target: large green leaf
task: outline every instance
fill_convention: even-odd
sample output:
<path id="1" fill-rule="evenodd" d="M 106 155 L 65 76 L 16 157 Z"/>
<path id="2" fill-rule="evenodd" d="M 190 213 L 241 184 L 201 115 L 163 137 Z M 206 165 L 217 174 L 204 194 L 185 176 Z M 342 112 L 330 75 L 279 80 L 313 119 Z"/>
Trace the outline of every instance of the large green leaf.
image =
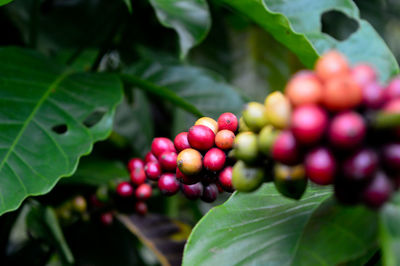
<path id="1" fill-rule="evenodd" d="M 14 0 L 0 0 L 0 6 L 5 5 L 11 2 L 12 1 Z"/>
<path id="2" fill-rule="evenodd" d="M 200 43 L 206 36 L 211 26 L 211 19 L 208 8 L 207 2 L 204 0 L 150 0 L 150 2 L 154 8 L 159 21 L 165 26 L 173 29 L 178 33 L 181 52 L 181 58 L 185 57 L 189 50 L 194 46 Z"/>
<path id="3" fill-rule="evenodd" d="M 48 192 L 61 177 L 70 175 L 75 171 L 80 157 L 91 152 L 93 142 L 106 138 L 111 130 L 116 105 L 121 100 L 122 94 L 121 84 L 117 78 L 112 75 L 85 73 L 77 73 L 70 71 L 64 67 L 56 65 L 39 55 L 31 51 L 18 48 L 1 48 L 0 53 L 0 173 L 1 178 L 0 187 L 0 214 L 17 208 L 25 197 L 32 195 L 39 195 Z"/>
<path id="4" fill-rule="evenodd" d="M 330 198 L 331 190 L 309 187 L 302 200 L 294 201 L 283 197 L 275 189 L 273 184 L 268 184 L 252 194 L 236 193 L 224 204 L 211 210 L 197 225 L 193 231 L 185 248 L 183 265 L 223 265 L 228 258 L 231 265 L 332 265 L 347 261 L 353 260 L 367 252 L 375 245 L 376 221 L 376 214 L 362 207 L 350 208 L 338 205 Z"/>
<path id="5" fill-rule="evenodd" d="M 368 62 L 374 65 L 382 80 L 386 80 L 399 71 L 397 63 L 394 57 L 386 45 L 369 23 L 359 18 L 359 11 L 356 5 L 350 0 L 321 0 L 317 1 L 309 0 L 290 1 L 274 0 L 220 0 L 227 5 L 246 15 L 270 33 L 279 41 L 293 51 L 306 66 L 313 67 L 315 61 L 320 54 L 330 49 L 337 49 L 346 55 L 352 63 L 359 62 Z M 321 17 L 323 13 L 332 10 L 339 11 L 358 22 L 359 27 L 357 31 L 343 41 L 339 41 L 322 32 Z"/>

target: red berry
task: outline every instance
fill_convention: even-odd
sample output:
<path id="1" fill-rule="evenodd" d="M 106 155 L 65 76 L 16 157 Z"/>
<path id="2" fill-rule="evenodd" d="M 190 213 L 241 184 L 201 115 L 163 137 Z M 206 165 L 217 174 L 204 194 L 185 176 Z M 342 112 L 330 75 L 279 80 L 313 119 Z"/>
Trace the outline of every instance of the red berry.
<path id="1" fill-rule="evenodd" d="M 378 156 L 373 150 L 369 149 L 362 149 L 354 154 L 343 162 L 343 172 L 345 177 L 351 180 L 357 181 L 361 181 L 366 180 L 372 177 L 375 173 L 377 169 L 378 165 Z"/>
<path id="2" fill-rule="evenodd" d="M 328 149 L 323 147 L 319 147 L 314 149 L 306 155 L 305 160 L 305 166 L 306 174 L 310 180 L 317 184 L 321 185 L 325 185 L 332 184 L 335 176 L 336 170 L 336 163 L 334 158 L 332 154 Z"/>
<path id="3" fill-rule="evenodd" d="M 216 200 L 216 199 L 218 195 L 218 188 L 216 184 L 212 183 L 204 187 L 203 192 L 201 198 L 204 201 L 210 203 Z"/>
<path id="4" fill-rule="evenodd" d="M 397 77 L 393 79 L 392 80 L 389 84 L 386 90 L 386 93 L 389 100 L 393 100 L 399 98 L 400 98 L 400 77 Z"/>
<path id="5" fill-rule="evenodd" d="M 338 76 L 345 75 L 350 71 L 346 58 L 341 54 L 337 51 L 333 50 L 326 53 L 317 60 L 315 67 L 316 74 L 323 80 L 333 79 Z"/>
<path id="6" fill-rule="evenodd" d="M 148 211 L 147 204 L 144 202 L 139 201 L 135 203 L 135 209 L 136 213 L 138 213 L 140 215 L 146 215 Z"/>
<path id="7" fill-rule="evenodd" d="M 225 168 L 219 173 L 218 181 L 219 179 L 219 183 L 225 191 L 229 192 L 233 192 L 232 177 L 232 168 L 233 167 L 229 166 Z"/>
<path id="8" fill-rule="evenodd" d="M 98 198 L 96 194 L 94 194 L 90 196 L 89 201 L 90 199 L 90 203 L 93 207 L 97 208 L 100 208 L 104 206 L 104 203 L 100 200 Z"/>
<path id="9" fill-rule="evenodd" d="M 373 179 L 370 183 L 365 189 L 363 193 L 363 200 L 366 205 L 373 208 L 378 208 L 382 206 L 382 205 L 389 200 L 393 191 L 393 185 L 385 173 L 381 172 L 377 172 Z"/>
<path id="10" fill-rule="evenodd" d="M 273 159 L 284 164 L 289 165 L 295 165 L 299 163 L 300 158 L 298 148 L 298 146 L 295 138 L 291 131 L 285 130 L 280 133 L 276 139 L 273 145 L 272 150 L 272 155 Z"/>
<path id="11" fill-rule="evenodd" d="M 335 116 L 331 122 L 328 135 L 331 143 L 333 147 L 343 149 L 350 149 L 354 148 L 358 146 L 363 142 L 366 132 L 366 125 L 364 120 L 360 114 L 350 111 L 348 111 Z"/>
<path id="12" fill-rule="evenodd" d="M 151 149 L 151 151 L 158 159 L 162 153 L 167 151 L 171 151 L 175 152 L 176 151 L 173 143 L 170 139 L 162 137 L 158 137 L 160 138 L 154 138 L 152 142 Z"/>
<path id="13" fill-rule="evenodd" d="M 187 198 L 191 200 L 195 200 L 201 197 L 203 192 L 203 186 L 201 182 L 199 182 L 194 184 L 188 185 L 183 184 L 181 188 L 183 193 Z"/>
<path id="14" fill-rule="evenodd" d="M 382 150 L 382 161 L 384 165 L 388 170 L 393 171 L 398 174 L 400 173 L 400 143 L 392 143 L 384 146 Z"/>
<path id="15" fill-rule="evenodd" d="M 354 80 L 359 84 L 359 86 L 363 87 L 370 83 L 375 81 L 376 79 L 376 75 L 375 71 L 370 65 L 366 64 L 360 64 L 352 68 L 351 71 L 351 75 Z"/>
<path id="16" fill-rule="evenodd" d="M 100 220 L 103 225 L 106 226 L 110 226 L 113 222 L 113 214 L 110 212 L 105 212 L 107 213 L 102 213 L 100 216 Z"/>
<path id="17" fill-rule="evenodd" d="M 161 166 L 164 171 L 170 171 L 174 172 L 177 167 L 177 154 L 176 152 L 166 151 L 168 152 L 163 152 L 159 158 L 159 161 Z"/>
<path id="18" fill-rule="evenodd" d="M 181 132 L 175 137 L 174 142 L 175 147 L 178 152 L 179 152 L 185 149 L 190 148 L 191 148 L 188 139 L 188 132 Z"/>
<path id="19" fill-rule="evenodd" d="M 146 200 L 150 198 L 152 194 L 152 188 L 149 184 L 143 183 L 145 184 L 141 184 L 136 190 L 135 195 L 138 200 L 142 200 L 142 201 Z"/>
<path id="20" fill-rule="evenodd" d="M 132 171 L 138 168 L 143 168 L 145 163 L 144 162 L 142 159 L 138 158 L 132 158 L 128 163 L 128 165 L 127 166 L 129 171 Z"/>
<path id="21" fill-rule="evenodd" d="M 164 195 L 169 196 L 176 194 L 179 190 L 179 186 L 180 186 L 179 182 L 176 178 L 174 174 L 170 173 L 166 173 L 162 175 L 161 176 L 158 182 L 158 186 L 160 190 Z"/>
<path id="22" fill-rule="evenodd" d="M 188 140 L 192 148 L 203 151 L 206 150 L 210 149 L 214 144 L 215 135 L 213 131 L 209 128 L 205 126 L 201 125 L 192 126 L 189 130 L 188 136 Z"/>
<path id="23" fill-rule="evenodd" d="M 363 97 L 362 88 L 349 76 L 339 76 L 329 80 L 324 84 L 323 97 L 322 101 L 324 105 L 328 110 L 333 111 L 341 111 L 354 108 L 358 106 L 362 103 Z"/>
<path id="24" fill-rule="evenodd" d="M 162 171 L 161 170 L 161 165 L 157 162 L 152 162 L 154 161 L 150 162 L 149 162 L 146 164 L 144 169 L 147 177 L 152 180 L 158 180 L 158 179 L 160 176 Z"/>
<path id="25" fill-rule="evenodd" d="M 218 171 L 222 169 L 224 167 L 226 159 L 225 153 L 221 150 L 217 148 L 211 148 L 205 155 L 203 161 L 204 168 L 211 171 Z"/>
<path id="26" fill-rule="evenodd" d="M 225 130 L 223 129 L 229 130 L 235 133 L 238 127 L 238 120 L 236 116 L 232 113 L 227 112 L 220 115 L 218 119 L 218 129 L 221 130 Z"/>
<path id="27" fill-rule="evenodd" d="M 129 182 L 124 181 L 120 183 L 119 183 L 116 189 L 117 194 L 122 197 L 128 197 L 132 195 L 133 195 L 134 190 L 132 186 Z"/>
<path id="28" fill-rule="evenodd" d="M 235 135 L 232 131 L 228 130 L 222 130 L 218 132 L 215 137 L 215 143 L 218 148 L 225 150 L 231 149 L 233 145 L 235 139 Z"/>
<path id="29" fill-rule="evenodd" d="M 321 140 L 324 134 L 328 124 L 328 117 L 325 111 L 321 108 L 315 105 L 306 105 L 296 108 L 292 115 L 292 119 L 291 123 L 293 135 L 295 136 L 297 141 L 302 144 L 312 144 L 316 143 Z"/>
<path id="30" fill-rule="evenodd" d="M 182 173 L 179 169 L 180 168 L 176 168 L 176 177 L 181 183 L 189 185 L 192 184 L 199 182 L 199 177 L 196 175 L 191 175 L 189 176 Z"/>
<path id="31" fill-rule="evenodd" d="M 384 104 L 386 100 L 386 95 L 385 91 L 382 86 L 375 82 L 370 82 L 372 83 L 366 84 L 363 88 L 363 101 L 364 105 L 368 108 L 374 109 L 378 109 L 382 107 Z"/>
<path id="32" fill-rule="evenodd" d="M 136 168 L 130 172 L 130 179 L 133 184 L 137 186 L 144 183 L 146 180 L 146 174 L 143 168 Z"/>
<path id="33" fill-rule="evenodd" d="M 148 152 L 145 157 L 145 161 L 146 163 L 154 161 L 152 162 L 158 162 L 157 157 L 156 159 L 155 155 L 150 152 Z"/>

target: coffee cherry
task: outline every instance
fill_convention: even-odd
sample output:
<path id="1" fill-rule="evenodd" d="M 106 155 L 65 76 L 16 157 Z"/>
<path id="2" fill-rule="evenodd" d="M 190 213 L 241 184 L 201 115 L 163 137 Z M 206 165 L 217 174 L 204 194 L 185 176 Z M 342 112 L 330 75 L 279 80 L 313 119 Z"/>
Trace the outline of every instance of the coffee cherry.
<path id="1" fill-rule="evenodd" d="M 232 170 L 233 170 L 231 166 L 229 166 L 225 168 L 219 173 L 218 179 L 219 183 L 225 191 L 229 192 L 233 192 L 234 191 L 232 183 Z"/>
<path id="2" fill-rule="evenodd" d="M 197 150 L 191 149 L 185 149 L 178 154 L 177 161 L 177 166 L 182 173 L 186 175 L 194 175 L 198 173 L 202 170 L 202 155 Z"/>
<path id="3" fill-rule="evenodd" d="M 105 203 L 109 201 L 109 196 L 108 187 L 105 185 L 104 185 L 97 188 L 95 196 L 90 200 L 93 200 L 94 202 L 91 201 L 91 204 L 96 207 L 100 207 Z M 117 186 L 116 186 L 112 189 L 115 190 Z"/>
<path id="4" fill-rule="evenodd" d="M 312 181 L 317 184 L 322 185 L 327 185 L 333 183 L 336 171 L 336 163 L 334 158 L 331 152 L 327 148 L 319 147 L 314 149 L 306 155 L 305 160 L 305 169 L 307 177 Z"/>
<path id="5" fill-rule="evenodd" d="M 146 163 L 151 162 L 158 162 L 158 160 L 155 155 L 150 152 L 148 152 L 145 157 L 145 161 Z"/>
<path id="6" fill-rule="evenodd" d="M 191 148 L 188 139 L 188 132 L 181 132 L 175 137 L 174 141 L 174 145 L 177 151 L 179 152 L 185 149 L 190 148 Z"/>
<path id="7" fill-rule="evenodd" d="M 260 132 L 258 136 L 258 147 L 260 151 L 264 154 L 268 156 L 271 156 L 272 148 L 273 144 L 275 143 L 276 139 L 280 133 L 280 131 L 275 129 L 272 125 L 266 125 Z"/>
<path id="8" fill-rule="evenodd" d="M 217 148 L 211 148 L 205 155 L 203 161 L 203 165 L 207 170 L 212 171 L 218 171 L 222 169 L 224 167 L 226 159 L 225 153 L 221 150 Z"/>
<path id="9" fill-rule="evenodd" d="M 340 76 L 329 80 L 325 83 L 325 87 L 323 91 L 323 97 L 322 101 L 324 105 L 328 110 L 333 111 L 341 111 L 357 107 L 362 103 L 363 97 L 363 93 L 361 87 L 349 76 Z"/>
<path id="10" fill-rule="evenodd" d="M 318 78 L 313 72 L 309 71 L 300 71 L 290 80 L 285 89 L 285 93 L 288 98 L 294 107 L 306 104 L 320 104 L 322 97 L 322 91 L 323 89 L 322 84 Z"/>
<path id="11" fill-rule="evenodd" d="M 350 149 L 354 148 L 358 146 L 363 142 L 366 132 L 366 125 L 364 120 L 360 114 L 351 111 L 347 111 L 336 116 L 332 119 L 328 132 L 329 140 L 333 147 L 343 149 Z"/>
<path id="12" fill-rule="evenodd" d="M 387 113 L 391 114 L 400 113 L 400 98 L 398 98 L 393 100 L 392 100 L 385 104 L 383 108 L 384 112 Z M 400 126 L 393 129 L 397 137 L 400 139 Z"/>
<path id="13" fill-rule="evenodd" d="M 297 141 L 302 144 L 306 145 L 315 144 L 321 140 L 326 130 L 328 123 L 328 117 L 325 111 L 321 108 L 315 105 L 303 105 L 303 106 L 296 108 L 292 115 L 291 124 L 291 129 Z"/>
<path id="14" fill-rule="evenodd" d="M 87 204 L 86 199 L 82 196 L 75 196 L 72 201 L 72 209 L 77 212 L 79 213 L 83 213 L 85 212 L 87 208 Z"/>
<path id="15" fill-rule="evenodd" d="M 372 150 L 367 148 L 358 151 L 348 158 L 343 162 L 343 173 L 345 177 L 351 180 L 358 181 L 365 181 L 373 177 L 378 167 L 378 157 L 376 153 Z"/>
<path id="16" fill-rule="evenodd" d="M 110 226 L 113 222 L 113 214 L 110 212 L 105 212 L 107 213 L 102 213 L 100 216 L 100 221 L 102 225 L 106 226 Z"/>
<path id="17" fill-rule="evenodd" d="M 238 127 L 238 121 L 236 116 L 232 113 L 227 112 L 220 115 L 218 119 L 218 127 L 220 131 L 223 130 L 229 130 L 235 133 Z"/>
<path id="18" fill-rule="evenodd" d="M 248 127 L 250 129 L 253 131 L 257 132 L 260 130 L 268 123 L 266 110 L 264 106 L 260 103 L 256 102 L 251 102 L 246 105 L 242 115 L 243 119 L 245 123 Z"/>
<path id="19" fill-rule="evenodd" d="M 304 193 L 306 189 L 307 185 L 307 179 L 305 175 L 304 167 L 301 165 L 293 166 L 289 166 L 281 164 L 275 164 L 274 169 L 274 183 L 278 191 L 283 195 L 290 198 L 295 199 L 300 199 Z"/>
<path id="20" fill-rule="evenodd" d="M 130 172 L 130 179 L 133 184 L 137 186 L 144 183 L 146 180 L 146 174 L 143 168 L 137 168 Z"/>
<path id="21" fill-rule="evenodd" d="M 205 126 L 201 125 L 190 127 L 188 135 L 188 140 L 192 148 L 202 151 L 204 151 L 210 149 L 214 144 L 215 135 L 211 129 Z"/>
<path id="22" fill-rule="evenodd" d="M 89 199 L 90 205 L 96 208 L 102 208 L 104 206 L 104 202 L 98 199 L 96 194 L 91 195 Z"/>
<path id="23" fill-rule="evenodd" d="M 232 131 L 228 130 L 222 130 L 218 132 L 215 137 L 215 143 L 218 148 L 225 150 L 231 149 L 233 146 L 235 135 Z"/>
<path id="24" fill-rule="evenodd" d="M 179 182 L 176 178 L 174 174 L 170 173 L 166 173 L 162 175 L 161 176 L 158 182 L 158 188 L 160 189 L 161 193 L 167 196 L 171 196 L 175 194 L 179 191 L 180 186 Z"/>
<path id="25" fill-rule="evenodd" d="M 382 161 L 384 165 L 388 170 L 398 174 L 400 173 L 400 142 L 398 143 L 392 143 L 385 145 L 382 149 Z"/>
<path id="26" fill-rule="evenodd" d="M 246 132 L 251 131 L 250 129 L 245 122 L 242 116 L 239 120 L 239 127 L 238 131 L 241 132 Z"/>
<path id="27" fill-rule="evenodd" d="M 142 159 L 138 158 L 132 158 L 128 163 L 128 165 L 127 166 L 129 171 L 132 171 L 138 168 L 143 168 L 145 163 L 144 162 Z"/>
<path id="28" fill-rule="evenodd" d="M 351 69 L 351 77 L 358 83 L 360 87 L 363 87 L 372 82 L 376 82 L 376 75 L 375 71 L 370 65 L 366 64 L 359 64 Z"/>
<path id="29" fill-rule="evenodd" d="M 176 151 L 173 143 L 170 139 L 162 137 L 158 137 L 160 138 L 154 138 L 151 145 L 151 151 L 158 159 L 162 153 L 167 151 L 171 151 L 175 152 Z"/>
<path id="30" fill-rule="evenodd" d="M 351 71 L 349 67 L 346 59 L 343 55 L 336 51 L 333 50 L 326 53 L 316 61 L 315 70 L 318 77 L 324 81 L 334 79 L 339 76 L 346 75 Z"/>
<path id="31" fill-rule="evenodd" d="M 161 167 L 161 165 L 157 162 L 152 162 L 154 161 L 146 163 L 146 164 L 144 169 L 147 177 L 148 178 L 152 180 L 158 180 L 162 172 Z"/>
<path id="32" fill-rule="evenodd" d="M 148 184 L 144 183 L 139 186 L 138 187 L 135 192 L 135 195 L 138 200 L 142 200 L 142 201 L 146 200 L 150 198 L 152 194 L 152 187 Z"/>
<path id="33" fill-rule="evenodd" d="M 180 168 L 176 168 L 176 177 L 178 181 L 184 184 L 191 185 L 189 184 L 193 184 L 199 182 L 199 176 L 197 175 L 191 175 L 189 176 L 182 173 L 179 169 Z"/>
<path id="34" fill-rule="evenodd" d="M 182 184 L 181 187 L 183 193 L 186 197 L 187 198 L 191 200 L 195 200 L 201 197 L 203 192 L 203 185 L 201 182 L 197 182 L 199 183 L 196 183 L 189 185 Z"/>
<path id="35" fill-rule="evenodd" d="M 368 108 L 373 109 L 377 109 L 381 108 L 384 104 L 386 100 L 386 93 L 382 86 L 381 86 L 376 82 L 372 82 L 367 84 L 363 87 L 362 93 L 363 91 L 363 104 Z"/>
<path id="36" fill-rule="evenodd" d="M 177 166 L 177 153 L 175 152 L 168 151 L 162 153 L 159 159 L 159 164 L 160 162 L 161 168 L 165 171 L 175 171 L 175 170 Z"/>
<path id="37" fill-rule="evenodd" d="M 382 206 L 386 202 L 390 199 L 393 191 L 393 185 L 385 173 L 378 171 L 370 183 L 365 189 L 363 193 L 363 200 L 366 205 L 373 208 L 378 208 Z"/>
<path id="38" fill-rule="evenodd" d="M 146 203 L 141 201 L 137 201 L 139 202 L 136 202 L 134 208 L 136 213 L 137 213 L 142 216 L 147 214 L 148 210 L 148 208 Z"/>
<path id="39" fill-rule="evenodd" d="M 213 183 L 212 183 L 205 186 L 204 187 L 203 192 L 201 196 L 201 199 L 205 202 L 206 202 L 210 203 L 215 201 L 218 195 L 219 194 L 217 185 Z"/>
<path id="40" fill-rule="evenodd" d="M 291 106 L 289 101 L 280 91 L 276 91 L 267 96 L 264 103 L 266 112 L 266 116 L 268 123 L 276 128 L 280 129 L 284 129 L 288 127 L 290 123 L 291 113 Z"/>
<path id="41" fill-rule="evenodd" d="M 239 161 L 235 163 L 235 164 L 232 170 L 232 182 L 233 186 L 237 191 L 244 192 L 250 192 L 255 190 L 260 187 L 264 178 L 264 170 L 260 167 L 253 167 L 246 165 L 243 161 Z"/>
<path id="42" fill-rule="evenodd" d="M 298 145 L 296 140 L 294 136 L 291 131 L 285 130 L 280 133 L 276 139 L 276 140 L 272 147 L 272 158 L 277 161 L 287 165 L 295 165 L 299 163 L 300 161 L 300 155 L 298 149 Z"/>
<path id="43" fill-rule="evenodd" d="M 207 127 L 211 129 L 214 133 L 215 134 L 217 134 L 218 130 L 219 130 L 218 123 L 213 119 L 209 117 L 201 117 L 203 118 L 199 118 L 195 123 L 195 125 L 202 125 Z"/>
<path id="44" fill-rule="evenodd" d="M 119 183 L 116 189 L 117 194 L 122 197 L 128 197 L 132 196 L 134 191 L 132 185 L 128 182 L 124 181 L 120 183 Z"/>
<path id="45" fill-rule="evenodd" d="M 392 100 L 400 98 L 400 78 L 399 76 L 393 79 L 392 79 L 388 86 L 386 90 L 386 94 L 389 100 Z"/>
<path id="46" fill-rule="evenodd" d="M 239 133 L 236 137 L 234 141 L 234 153 L 235 157 L 239 160 L 242 160 L 249 164 L 251 164 L 257 162 L 259 153 L 258 148 L 257 135 L 252 132 L 242 132 L 244 133 Z"/>

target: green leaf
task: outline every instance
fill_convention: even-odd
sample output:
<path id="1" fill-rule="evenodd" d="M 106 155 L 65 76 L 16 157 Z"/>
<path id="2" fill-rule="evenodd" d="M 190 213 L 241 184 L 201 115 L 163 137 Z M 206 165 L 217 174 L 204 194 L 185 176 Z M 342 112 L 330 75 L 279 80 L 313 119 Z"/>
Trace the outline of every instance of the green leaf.
<path id="1" fill-rule="evenodd" d="M 358 7 L 350 0 L 322 0 L 318 1 L 302 0 L 294 2 L 292 1 L 270 0 L 221 0 L 227 5 L 244 14 L 257 23 L 263 28 L 269 32 L 280 42 L 285 45 L 298 56 L 301 61 L 309 68 L 313 67 L 315 60 L 324 52 L 331 49 L 337 49 L 346 55 L 349 59 L 351 63 L 362 62 L 367 62 L 373 64 L 379 73 L 382 80 L 386 80 L 399 71 L 398 65 L 394 57 L 386 45 L 377 33 L 368 22 L 360 19 Z M 321 17 L 323 13 L 330 10 L 334 10 L 342 12 L 349 17 L 357 21 L 359 25 L 359 29 L 355 32 L 344 41 L 339 41 L 322 32 Z"/>
<path id="2" fill-rule="evenodd" d="M 192 232 L 185 249 L 183 265 L 223 265 L 228 257 L 231 265 L 333 265 L 343 262 L 352 260 L 363 255 L 375 245 L 376 221 L 376 214 L 361 207 L 352 208 L 339 206 L 330 198 L 331 190 L 309 187 L 306 193 L 300 201 L 295 201 L 282 197 L 276 190 L 273 184 L 267 184 L 254 193 L 236 193 L 224 204 L 211 210 L 196 226 Z"/>
<path id="3" fill-rule="evenodd" d="M 61 177 L 72 175 L 77 166 L 79 158 L 83 155 L 90 153 L 93 143 L 106 138 L 111 130 L 115 109 L 122 96 L 121 84 L 115 76 L 102 74 L 72 72 L 62 66 L 56 65 L 37 53 L 19 48 L 1 48 L 0 53 L 0 98 L 1 102 L 0 113 L 0 175 L 2 179 L 0 187 L 0 214 L 17 208 L 24 199 L 31 195 L 40 195 L 48 192 Z"/>
<path id="4" fill-rule="evenodd" d="M 132 7 L 131 0 L 123 0 L 126 5 L 128 9 L 129 13 L 132 13 Z"/>
<path id="5" fill-rule="evenodd" d="M 5 5 L 11 2 L 12 1 L 14 0 L 0 0 L 0 6 Z"/>
<path id="6" fill-rule="evenodd" d="M 207 3 L 205 0 L 149 0 L 155 11 L 158 19 L 162 25 L 169 28 L 173 28 L 177 33 L 179 37 L 180 48 L 181 50 L 180 57 L 184 58 L 192 47 L 200 43 L 206 36 L 211 26 L 211 19 Z"/>
<path id="7" fill-rule="evenodd" d="M 384 265 L 391 266 L 400 265 L 400 207 L 400 193 L 397 193 L 392 202 L 386 204 L 381 212 L 380 219 L 380 242 L 382 250 L 383 255 L 383 259 Z"/>

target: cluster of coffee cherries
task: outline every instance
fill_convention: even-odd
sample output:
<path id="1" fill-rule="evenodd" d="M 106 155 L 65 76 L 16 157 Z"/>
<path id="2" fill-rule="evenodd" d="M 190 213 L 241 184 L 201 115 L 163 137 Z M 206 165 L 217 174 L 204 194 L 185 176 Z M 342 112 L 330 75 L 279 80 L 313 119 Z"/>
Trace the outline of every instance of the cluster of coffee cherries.
<path id="1" fill-rule="evenodd" d="M 289 197 L 297 199 L 301 197 L 306 188 L 308 179 L 319 185 L 334 185 L 336 198 L 343 203 L 352 204 L 362 203 L 373 208 L 380 208 L 400 185 L 400 128 L 381 129 L 376 123 L 376 118 L 383 113 L 400 113 L 400 78 L 395 78 L 386 86 L 381 85 L 377 79 L 376 72 L 367 63 L 350 67 L 345 57 L 336 51 L 330 51 L 321 57 L 316 63 L 314 71 L 301 71 L 293 76 L 285 88 L 285 93 L 275 92 L 266 97 L 264 105 L 253 101 L 247 105 L 243 112 L 241 131 L 236 138 L 233 152 L 238 160 L 233 169 L 233 186 L 240 191 L 251 191 L 257 189 L 268 174 L 272 174 L 277 190 Z"/>

